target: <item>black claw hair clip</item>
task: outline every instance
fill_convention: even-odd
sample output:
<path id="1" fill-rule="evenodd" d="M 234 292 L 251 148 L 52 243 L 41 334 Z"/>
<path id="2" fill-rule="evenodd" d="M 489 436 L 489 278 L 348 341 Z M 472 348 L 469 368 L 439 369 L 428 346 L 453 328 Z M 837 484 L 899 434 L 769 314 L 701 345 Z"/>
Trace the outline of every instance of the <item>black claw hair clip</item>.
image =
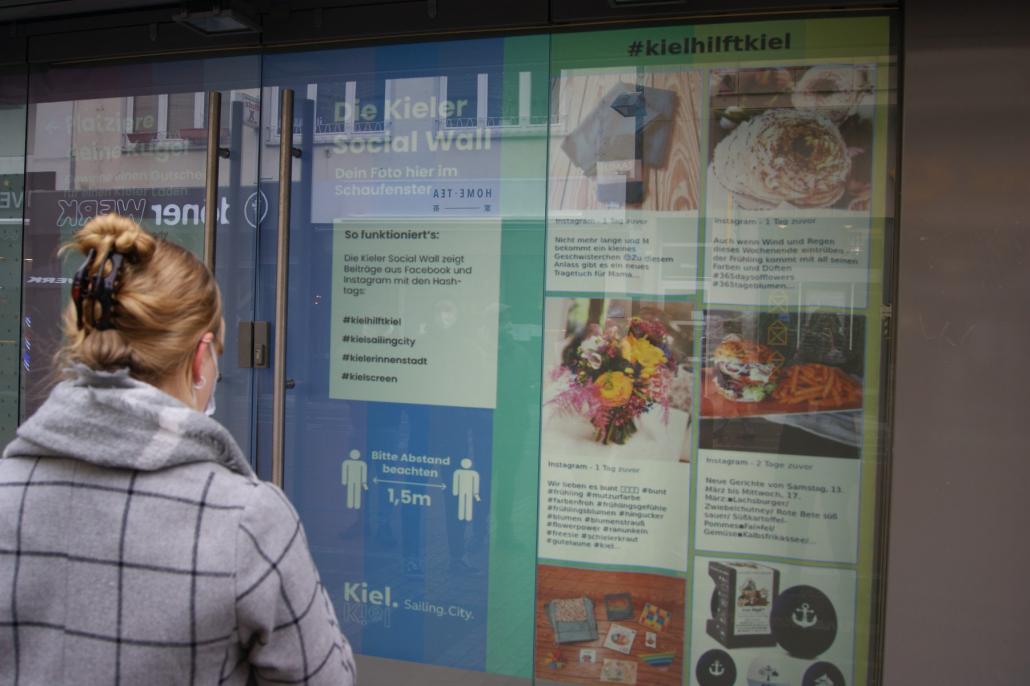
<path id="1" fill-rule="evenodd" d="M 75 305 L 77 318 L 77 327 L 80 331 L 83 327 L 83 320 L 84 300 L 90 290 L 89 275 L 89 268 L 93 261 L 96 253 L 95 249 L 91 248 L 84 262 L 74 275 L 72 285 L 72 298 Z"/>
<path id="2" fill-rule="evenodd" d="M 94 311 L 90 308 L 90 319 L 94 320 L 94 327 L 98 330 L 114 329 L 113 314 L 117 281 L 121 267 L 124 261 L 124 255 L 113 251 L 109 252 L 98 268 L 91 280 L 89 274 L 89 268 L 96 256 L 96 250 L 91 248 L 84 263 L 74 275 L 72 287 L 72 296 L 76 311 L 78 329 L 82 330 L 86 299 L 91 298 L 102 306 L 99 319 L 94 319 Z M 111 268 L 104 276 L 104 268 L 110 262 Z"/>
<path id="3" fill-rule="evenodd" d="M 109 252 L 105 259 L 101 264 L 93 280 L 92 289 L 94 299 L 101 304 L 101 314 L 94 327 L 98 330 L 106 330 L 114 328 L 113 320 L 113 310 L 115 302 L 115 291 L 118 277 L 124 258 L 123 254 L 115 252 Z M 107 275 L 103 275 L 104 267 L 107 263 L 111 263 L 111 268 Z"/>

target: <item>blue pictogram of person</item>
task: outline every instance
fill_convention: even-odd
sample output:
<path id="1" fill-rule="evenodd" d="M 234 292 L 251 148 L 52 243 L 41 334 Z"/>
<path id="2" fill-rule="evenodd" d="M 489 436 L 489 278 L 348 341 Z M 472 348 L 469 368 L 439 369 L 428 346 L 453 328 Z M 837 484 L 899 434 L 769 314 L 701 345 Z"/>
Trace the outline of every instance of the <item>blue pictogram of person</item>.
<path id="1" fill-rule="evenodd" d="M 458 498 L 458 520 L 471 522 L 473 518 L 473 501 L 479 502 L 480 498 L 479 490 L 480 484 L 479 473 L 471 468 L 473 463 L 471 459 L 465 457 L 461 462 L 461 468 L 454 471 L 452 482 L 452 494 Z"/>
<path id="2" fill-rule="evenodd" d="M 361 459 L 360 450 L 352 449 L 349 454 L 349 459 L 344 461 L 342 467 L 342 484 L 347 487 L 346 505 L 347 509 L 362 509 L 362 490 L 368 490 L 367 479 L 367 465 Z"/>

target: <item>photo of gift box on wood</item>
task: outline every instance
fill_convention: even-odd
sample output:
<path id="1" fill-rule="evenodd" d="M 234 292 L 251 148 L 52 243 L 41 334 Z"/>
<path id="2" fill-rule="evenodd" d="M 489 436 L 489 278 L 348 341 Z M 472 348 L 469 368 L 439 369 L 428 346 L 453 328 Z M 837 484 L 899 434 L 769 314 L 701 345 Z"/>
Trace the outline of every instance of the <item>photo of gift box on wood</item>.
<path id="1" fill-rule="evenodd" d="M 573 658 L 564 660 L 560 670 L 541 659 L 537 659 L 536 676 L 543 681 L 578 684 L 618 683 L 642 686 L 678 686 L 682 685 L 685 597 L 685 580 L 676 577 L 636 572 L 619 572 L 539 564 L 537 579 L 536 656 L 546 656 L 554 651 L 559 642 L 563 651 L 576 651 Z M 609 619 L 609 611 L 620 617 L 626 610 L 632 613 L 626 618 L 615 620 Z M 584 619 L 588 612 L 593 614 L 593 628 L 588 628 L 590 618 Z"/>
<path id="2" fill-rule="evenodd" d="M 552 100 L 552 117 L 557 123 L 552 128 L 549 205 L 552 210 L 586 210 L 617 207 L 638 209 L 681 211 L 698 209 L 700 167 L 701 75 L 698 71 L 652 71 L 639 75 L 633 70 L 614 70 L 610 72 L 565 70 L 555 82 L 555 94 Z"/>
<path id="3" fill-rule="evenodd" d="M 642 204 L 646 192 L 643 167 L 662 168 L 667 162 L 673 117 L 677 100 L 675 92 L 619 82 L 612 87 L 587 115 L 577 128 L 562 141 L 562 148 L 572 162 L 587 174 L 597 177 L 597 199 L 601 204 L 625 206 Z"/>

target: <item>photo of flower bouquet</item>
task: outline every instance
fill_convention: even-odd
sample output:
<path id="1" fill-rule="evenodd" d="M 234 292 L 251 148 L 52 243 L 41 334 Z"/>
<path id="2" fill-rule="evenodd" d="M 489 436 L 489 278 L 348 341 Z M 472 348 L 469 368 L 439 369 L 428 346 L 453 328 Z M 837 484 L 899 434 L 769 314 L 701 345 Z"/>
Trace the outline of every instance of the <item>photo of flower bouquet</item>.
<path id="1" fill-rule="evenodd" d="M 623 299 L 583 299 L 550 300 L 549 313 L 558 330 L 549 328 L 549 360 L 545 360 L 547 378 L 544 403 L 547 419 L 544 439 L 546 446 L 560 448 L 561 453 L 581 455 L 611 455 L 614 448 L 635 446 L 628 454 L 653 459 L 689 459 L 687 441 L 689 431 L 693 378 L 690 356 L 693 343 L 692 305 L 687 302 L 658 302 Z"/>
<path id="2" fill-rule="evenodd" d="M 559 376 L 568 375 L 570 386 L 553 400 L 563 411 L 587 417 L 593 426 L 595 440 L 605 445 L 612 443 L 623 445 L 637 430 L 636 419 L 656 405 L 663 407 L 663 421 L 668 422 L 669 390 L 671 378 L 676 367 L 676 360 L 670 349 L 671 340 L 662 322 L 634 317 L 625 332 L 614 322 L 607 322 L 603 330 L 596 324 L 590 325 L 586 337 L 579 344 L 572 359 L 554 372 Z"/>

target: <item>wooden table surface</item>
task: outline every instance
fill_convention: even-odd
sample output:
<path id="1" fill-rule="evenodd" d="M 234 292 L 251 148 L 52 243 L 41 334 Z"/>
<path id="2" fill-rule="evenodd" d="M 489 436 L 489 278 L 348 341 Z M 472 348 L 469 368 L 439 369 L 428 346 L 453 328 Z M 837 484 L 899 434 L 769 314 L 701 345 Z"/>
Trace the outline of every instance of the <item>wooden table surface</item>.
<path id="1" fill-rule="evenodd" d="M 680 686 L 683 667 L 685 580 L 680 578 L 635 572 L 612 572 L 545 565 L 538 566 L 536 608 L 536 674 L 538 678 L 562 683 L 600 684 L 600 673 L 605 658 L 637 663 L 637 686 Z M 599 636 L 594 641 L 559 644 L 554 644 L 554 633 L 547 614 L 547 605 L 551 600 L 585 596 L 593 601 Z M 615 622 L 637 632 L 629 655 L 603 647 L 611 622 L 607 618 L 604 595 L 631 593 L 633 612 L 632 617 Z M 670 613 L 670 622 L 663 631 L 658 631 L 656 648 L 645 647 L 645 633 L 650 630 L 638 622 L 643 607 L 648 602 Z M 676 652 L 675 660 L 666 667 L 652 667 L 638 659 L 642 653 Z M 547 667 L 547 655 L 558 650 L 566 666 L 558 671 Z M 584 648 L 595 649 L 597 660 L 595 664 L 579 663 L 580 650 Z"/>
<path id="2" fill-rule="evenodd" d="M 632 209 L 671 211 L 697 210 L 701 168 L 700 135 L 701 73 L 697 71 L 656 71 L 645 74 L 642 85 L 674 91 L 678 96 L 669 153 L 665 166 L 658 169 L 645 167 L 645 198 L 641 204 L 628 206 Z M 563 133 L 569 134 L 586 118 L 601 99 L 619 82 L 636 84 L 636 77 L 634 71 L 564 75 L 558 82 L 559 111 L 564 120 Z M 549 186 L 549 210 L 573 210 L 596 209 L 604 206 L 597 201 L 597 178 L 587 176 L 573 164 L 561 147 L 561 136 L 555 136 L 550 143 Z"/>

